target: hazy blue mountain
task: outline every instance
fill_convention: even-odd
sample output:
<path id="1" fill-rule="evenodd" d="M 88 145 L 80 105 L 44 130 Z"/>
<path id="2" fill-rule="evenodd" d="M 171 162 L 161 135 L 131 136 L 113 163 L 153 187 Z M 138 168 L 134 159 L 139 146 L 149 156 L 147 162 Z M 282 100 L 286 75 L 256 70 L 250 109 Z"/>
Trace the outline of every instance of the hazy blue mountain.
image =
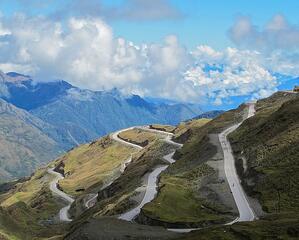
<path id="1" fill-rule="evenodd" d="M 158 123 L 171 124 L 176 124 L 183 120 L 189 119 L 203 112 L 198 105 L 180 103 L 173 101 L 152 98 L 144 99 L 137 95 L 124 96 L 116 89 L 109 91 L 97 91 L 83 90 L 73 86 L 65 81 L 41 82 L 35 82 L 28 76 L 13 72 L 5 74 L 0 71 L 0 94 L 1 98 L 17 107 L 28 111 L 32 114 L 48 124 L 52 127 L 51 131 L 45 129 L 45 133 L 52 138 L 66 150 L 74 146 L 94 139 L 121 128 L 138 125 Z"/>
<path id="2" fill-rule="evenodd" d="M 116 90 L 110 91 L 95 92 L 87 90 L 82 90 L 77 88 L 73 88 L 68 90 L 66 95 L 53 102 L 30 111 L 34 115 L 47 122 L 59 129 L 64 129 L 74 142 L 80 143 L 85 142 L 119 129 L 131 126 L 156 123 L 169 124 L 176 124 L 183 120 L 191 118 L 201 113 L 201 109 L 196 105 L 178 104 L 171 105 L 163 104 L 154 104 L 148 102 L 136 95 L 129 97 L 124 96 Z"/>
<path id="3" fill-rule="evenodd" d="M 13 105 L 8 103 L 0 98 L 0 182 L 10 180 L 16 177 L 22 177 L 30 174 L 39 166 L 48 162 L 63 152 L 63 148 L 53 138 L 57 137 L 57 132 L 52 126 L 33 116 L 26 111 L 18 108 Z"/>
<path id="4" fill-rule="evenodd" d="M 20 108 L 27 110 L 31 110 L 47 104 L 56 100 L 61 96 L 66 94 L 66 91 L 73 86 L 64 81 L 57 81 L 41 83 L 40 82 L 36 83 L 29 77 L 18 73 L 11 72 L 4 76 L 5 81 L 1 83 L 5 85 L 5 87 L 9 94 L 2 94 L 2 98 L 7 101 Z M 0 73 L 3 77 L 3 73 Z"/>
<path id="5" fill-rule="evenodd" d="M 220 110 L 213 110 L 215 111 L 211 111 L 205 112 L 193 118 L 194 119 L 200 119 L 204 118 L 213 119 L 217 117 L 226 111 Z"/>

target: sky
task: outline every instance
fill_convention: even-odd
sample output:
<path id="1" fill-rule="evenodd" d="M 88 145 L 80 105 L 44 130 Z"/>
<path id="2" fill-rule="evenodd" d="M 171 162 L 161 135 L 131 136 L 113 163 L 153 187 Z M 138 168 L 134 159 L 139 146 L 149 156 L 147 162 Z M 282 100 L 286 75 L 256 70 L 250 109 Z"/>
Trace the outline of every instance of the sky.
<path id="1" fill-rule="evenodd" d="M 183 101 L 197 102 L 220 106 L 228 103 L 235 97 L 246 96 L 250 98 L 258 98 L 267 96 L 276 91 L 280 83 L 279 75 L 294 77 L 299 76 L 299 19 L 298 15 L 299 1 L 289 0 L 239 0 L 119 0 L 64 0 L 0 0 L 0 70 L 5 71 L 16 71 L 31 75 L 38 81 L 48 81 L 58 79 L 63 79 L 77 86 L 95 90 L 118 88 L 125 93 L 168 98 Z"/>

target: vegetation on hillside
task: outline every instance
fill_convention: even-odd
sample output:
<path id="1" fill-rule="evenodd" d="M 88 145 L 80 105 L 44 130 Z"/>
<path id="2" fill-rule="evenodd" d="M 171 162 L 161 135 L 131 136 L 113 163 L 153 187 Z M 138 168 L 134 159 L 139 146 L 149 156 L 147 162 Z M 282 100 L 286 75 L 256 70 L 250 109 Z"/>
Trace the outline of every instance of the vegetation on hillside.
<path id="1" fill-rule="evenodd" d="M 55 217 L 63 205 L 64 204 L 54 197 L 50 191 L 48 186 L 53 177 L 47 173 L 46 169 L 40 169 L 28 180 L 17 184 L 11 188 L 8 192 L 4 193 L 0 196 L 0 232 L 3 232 L 9 235 L 12 234 L 16 238 L 7 238 L 10 239 L 31 239 L 40 239 L 61 234 L 64 226 L 60 224 L 58 225 Z"/>
<path id="2" fill-rule="evenodd" d="M 217 153 L 217 147 L 209 141 L 209 134 L 219 132 L 226 127 L 242 119 L 244 106 L 241 106 L 238 110 L 228 112 L 213 120 L 205 119 L 194 120 L 181 124 L 174 130 L 175 134 L 175 140 L 185 141 L 183 148 L 177 151 L 175 155 L 177 161 L 169 167 L 170 168 L 161 174 L 159 192 L 157 198 L 143 208 L 140 221 L 156 225 L 162 225 L 170 227 L 195 227 L 228 221 L 232 218 L 230 211 L 223 206 L 219 201 L 215 200 L 214 193 L 212 198 L 206 196 L 204 188 L 206 183 L 218 177 L 218 173 L 206 163 Z"/>
<path id="3" fill-rule="evenodd" d="M 251 240 L 264 240 L 283 239 L 294 240 L 299 238 L 299 215 L 277 215 L 273 214 L 266 217 L 261 220 L 253 222 L 249 222 L 239 223 L 233 225 L 227 226 L 217 226 L 211 227 L 190 233 L 177 238 L 177 240 L 238 240 L 242 239 Z"/>
<path id="4" fill-rule="evenodd" d="M 147 145 L 151 142 L 156 141 L 154 140 L 164 138 L 152 132 L 142 130 L 142 129 L 135 128 L 133 129 L 122 132 L 118 135 L 120 138 L 124 140 L 138 145 L 143 146 L 143 147 Z"/>
<path id="5" fill-rule="evenodd" d="M 43 129 L 48 131 L 49 126 L 36 117 L 32 116 L 27 112 L 12 105 L 0 99 L 0 149 L 1 153 L 0 162 L 0 182 L 8 181 L 16 178 L 30 175 L 38 167 L 42 164 L 44 164 L 57 156 L 62 149 L 53 139 L 43 132 Z"/>
<path id="6" fill-rule="evenodd" d="M 235 154 L 239 158 L 237 163 L 239 174 L 243 180 L 242 182 L 249 195 L 259 199 L 265 212 L 272 213 L 279 213 L 287 211 L 292 212 L 299 210 L 299 145 L 299 96 L 294 94 L 279 93 L 267 99 L 258 102 L 257 107 L 258 112 L 253 118 L 249 119 L 236 131 L 230 136 Z"/>
<path id="7" fill-rule="evenodd" d="M 104 184 L 105 184 L 113 179 L 115 175 L 119 175 L 121 166 L 136 150 L 123 144 L 120 144 L 112 140 L 108 137 L 104 137 L 89 144 L 82 145 L 72 150 L 57 160 L 55 164 L 57 166 L 62 165 L 65 178 L 59 182 L 59 186 L 67 193 L 75 196 L 84 193 L 87 189 L 96 187 L 99 188 Z"/>

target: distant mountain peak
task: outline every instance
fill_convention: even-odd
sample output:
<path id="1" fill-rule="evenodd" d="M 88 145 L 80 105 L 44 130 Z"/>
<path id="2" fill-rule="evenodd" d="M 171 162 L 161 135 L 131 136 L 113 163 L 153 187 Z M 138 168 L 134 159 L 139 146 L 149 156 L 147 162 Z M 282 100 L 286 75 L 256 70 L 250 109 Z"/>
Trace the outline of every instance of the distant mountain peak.
<path id="1" fill-rule="evenodd" d="M 4 73 L 4 72 L 0 70 L 0 81 L 3 82 L 7 82 L 16 83 L 20 82 L 27 81 L 31 80 L 31 77 L 26 75 L 21 74 L 14 72 Z"/>

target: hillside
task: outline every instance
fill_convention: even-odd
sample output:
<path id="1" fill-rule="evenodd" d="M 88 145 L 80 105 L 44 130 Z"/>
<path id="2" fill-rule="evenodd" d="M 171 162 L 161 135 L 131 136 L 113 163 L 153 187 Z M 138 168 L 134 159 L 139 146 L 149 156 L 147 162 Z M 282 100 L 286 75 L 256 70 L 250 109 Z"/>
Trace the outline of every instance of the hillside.
<path id="1" fill-rule="evenodd" d="M 7 181 L 12 178 L 21 177 L 31 174 L 36 168 L 46 163 L 57 156 L 62 152 L 62 148 L 48 135 L 44 133 L 46 132 L 55 134 L 55 130 L 49 125 L 43 122 L 39 119 L 31 115 L 25 111 L 14 106 L 0 99 L 0 149 L 1 153 L 0 162 L 0 181 Z"/>
<path id="2" fill-rule="evenodd" d="M 257 112 L 256 116 L 244 123 L 236 132 L 231 135 L 231 140 L 233 143 L 233 148 L 238 158 L 239 173 L 242 177 L 245 188 L 250 195 L 259 199 L 265 212 L 272 213 L 296 212 L 299 208 L 299 189 L 298 185 L 299 177 L 298 173 L 299 167 L 298 159 L 299 155 L 299 98 L 298 94 L 284 93 L 278 93 L 267 99 L 259 101 L 257 105 Z"/>
<path id="3" fill-rule="evenodd" d="M 250 203 L 254 207 L 257 214 L 260 214 L 260 220 L 248 223 L 240 223 L 225 227 L 219 226 L 198 231 L 189 234 L 178 239 L 196 240 L 194 239 L 229 239 L 233 240 L 244 239 L 252 240 L 261 239 L 298 239 L 299 235 L 298 226 L 299 228 L 298 202 L 299 198 L 298 175 L 299 170 L 298 163 L 299 156 L 298 155 L 299 120 L 298 116 L 299 104 L 299 95 L 287 92 L 278 92 L 268 98 L 258 101 L 256 105 L 257 112 L 255 116 L 245 121 L 230 137 L 235 155 L 237 160 L 236 164 L 238 172 L 245 190 L 250 197 Z M 256 199 L 261 204 L 262 210 L 256 206 Z"/>
<path id="4" fill-rule="evenodd" d="M 117 130 L 136 125 L 144 125 L 156 123 L 169 124 L 177 124 L 183 120 L 191 118 L 201 113 L 201 109 L 197 106 L 191 106 L 183 104 L 169 105 L 164 104 L 158 105 L 148 103 L 139 96 L 125 97 L 116 90 L 109 92 L 95 92 L 74 88 L 68 90 L 66 95 L 51 103 L 30 111 L 34 115 L 40 118 L 44 121 L 60 129 L 64 129 L 79 143 L 83 143 Z"/>
<path id="5" fill-rule="evenodd" d="M 64 81 L 36 82 L 28 76 L 13 72 L 6 74 L 0 71 L 0 95 L 2 111 L 0 120 L 2 124 L 0 135 L 1 142 L 0 167 L 0 181 L 8 181 L 12 179 L 29 175 L 40 165 L 46 163 L 60 154 L 81 144 L 89 142 L 116 130 L 135 125 L 140 125 L 156 123 L 175 124 L 185 119 L 191 118 L 199 114 L 201 110 L 198 105 L 175 103 L 156 103 L 148 102 L 138 95 L 125 96 L 116 90 L 96 92 L 77 88 Z"/>
<path id="6" fill-rule="evenodd" d="M 106 136 L 88 144 L 84 144 L 68 152 L 37 172 L 30 178 L 1 187 L 0 202 L 3 215 L 11 216 L 11 207 L 24 219 L 23 224 L 7 216 L 9 222 L 0 224 L 3 234 L 11 234 L 11 221 L 16 221 L 17 229 L 12 235 L 36 236 L 41 237 L 52 236 L 56 239 L 86 239 L 90 240 L 109 239 L 193 239 L 272 239 L 278 236 L 282 239 L 298 239 L 298 169 L 297 164 L 298 154 L 298 117 L 299 101 L 298 94 L 279 92 L 270 97 L 259 101 L 255 104 L 256 115 L 246 120 L 229 136 L 237 160 L 236 165 L 243 186 L 249 196 L 249 203 L 259 218 L 252 222 L 243 222 L 225 225 L 236 219 L 239 213 L 225 174 L 223 153 L 219 139 L 219 133 L 231 126 L 246 119 L 249 109 L 248 105 L 242 104 L 237 109 L 226 112 L 213 119 L 199 119 L 183 122 L 176 126 L 156 124 L 147 127 L 139 127 L 127 129 Z M 48 186 L 53 180 L 53 176 L 45 170 L 52 167 L 63 175 L 57 187 L 75 199 L 68 212 L 73 221 L 71 223 L 61 222 L 59 210 L 67 204 L 51 192 Z M 161 168 L 165 169 L 157 177 L 157 192 L 152 199 L 142 204 L 154 188 L 152 174 Z M 134 209 L 139 209 L 133 222 L 123 217 Z M 182 231 L 195 228 L 192 233 L 178 234 L 165 229 L 174 228 Z M 37 223 L 31 233 L 26 232 L 26 224 L 31 221 Z M 51 233 L 51 229 L 58 224 L 59 228 Z M 182 146 L 172 141 L 171 138 L 183 144 Z M 27 216 L 24 209 L 31 214 Z"/>

